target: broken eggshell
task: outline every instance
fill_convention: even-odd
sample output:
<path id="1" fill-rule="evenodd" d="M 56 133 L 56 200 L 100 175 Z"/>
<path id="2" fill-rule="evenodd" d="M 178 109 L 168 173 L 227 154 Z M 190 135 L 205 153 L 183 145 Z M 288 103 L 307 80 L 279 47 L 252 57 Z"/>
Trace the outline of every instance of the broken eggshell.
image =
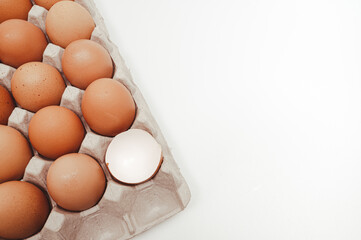
<path id="1" fill-rule="evenodd" d="M 111 175 L 117 180 L 123 183 L 130 184 L 138 184 L 149 180 L 156 174 L 160 167 L 162 162 L 162 152 L 161 147 L 149 133 L 140 129 L 131 129 L 114 137 L 107 150 L 105 158 L 105 161 Z"/>

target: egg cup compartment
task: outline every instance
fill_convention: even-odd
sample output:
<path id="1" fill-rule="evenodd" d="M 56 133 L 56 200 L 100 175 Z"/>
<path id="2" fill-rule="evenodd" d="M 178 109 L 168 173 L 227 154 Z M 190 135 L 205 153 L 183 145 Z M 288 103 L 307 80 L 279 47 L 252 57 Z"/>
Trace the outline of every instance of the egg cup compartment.
<path id="1" fill-rule="evenodd" d="M 110 53 L 114 66 L 113 78 L 126 86 L 131 93 L 137 107 L 136 116 L 131 128 L 142 129 L 150 133 L 162 147 L 163 162 L 158 172 L 150 181 L 137 185 L 126 185 L 114 180 L 109 172 L 105 163 L 105 151 L 113 138 L 99 135 L 91 130 L 82 116 L 81 107 L 81 102 L 84 91 L 71 85 L 62 72 L 61 59 L 65 49 L 49 42 L 43 56 L 43 62 L 53 66 L 62 74 L 67 86 L 63 94 L 60 105 L 73 111 L 79 116 L 86 130 L 86 134 L 79 151 L 92 157 L 98 161 L 104 172 L 107 180 L 106 188 L 102 198 L 94 207 L 81 212 L 71 212 L 58 207 L 54 201 L 50 198 L 52 209 L 47 221 L 41 231 L 28 239 L 108 239 L 128 239 L 148 229 L 183 210 L 187 205 L 190 199 L 190 191 L 174 159 L 168 146 L 141 93 L 133 81 L 130 72 L 119 53 L 118 49 L 110 40 L 102 18 L 98 12 L 92 0 L 75 0 L 89 11 L 93 18 L 96 26 L 90 38 L 104 47 Z M 26 168 L 23 180 L 33 183 L 46 190 L 46 178 L 49 168 L 53 161 L 43 158 L 33 149 L 34 155 Z M 34 113 L 22 109 L 18 106 L 14 110 L 9 119 L 8 125 L 15 128 L 28 138 L 28 125 Z M 45 21 L 47 10 L 35 4 L 30 11 L 28 20 L 45 31 Z M 0 84 L 11 90 L 11 77 L 16 69 L 0 63 Z"/>
<path id="2" fill-rule="evenodd" d="M 0 85 L 4 86 L 10 93 L 11 89 L 11 80 L 12 76 L 14 73 L 16 69 L 14 68 L 1 63 L 0 64 Z"/>

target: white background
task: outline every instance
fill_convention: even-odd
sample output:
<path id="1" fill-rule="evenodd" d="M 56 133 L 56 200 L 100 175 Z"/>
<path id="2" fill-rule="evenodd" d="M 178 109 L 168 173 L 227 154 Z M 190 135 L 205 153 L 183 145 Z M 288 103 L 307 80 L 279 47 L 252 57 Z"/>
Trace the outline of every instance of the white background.
<path id="1" fill-rule="evenodd" d="M 342 240 L 361 240 L 361 13 L 361 2 L 357 0 L 130 0 L 96 0 L 97 5 L 104 18 L 112 39 L 118 46 L 172 149 L 177 162 L 192 191 L 192 199 L 185 211 L 135 238 L 139 240 L 229 239 L 256 240 Z"/>

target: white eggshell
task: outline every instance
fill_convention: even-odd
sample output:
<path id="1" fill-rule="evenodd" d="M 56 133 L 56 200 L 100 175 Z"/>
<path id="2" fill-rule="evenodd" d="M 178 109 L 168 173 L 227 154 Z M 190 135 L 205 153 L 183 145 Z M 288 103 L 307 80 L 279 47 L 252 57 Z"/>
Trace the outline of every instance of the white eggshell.
<path id="1" fill-rule="evenodd" d="M 111 174 L 118 180 L 124 183 L 133 184 L 141 183 L 148 180 L 155 175 L 160 166 L 162 159 L 161 147 L 149 133 L 143 130 L 137 129 L 131 129 L 122 133 L 121 133 L 114 137 L 107 150 L 105 158 L 105 161 Z"/>

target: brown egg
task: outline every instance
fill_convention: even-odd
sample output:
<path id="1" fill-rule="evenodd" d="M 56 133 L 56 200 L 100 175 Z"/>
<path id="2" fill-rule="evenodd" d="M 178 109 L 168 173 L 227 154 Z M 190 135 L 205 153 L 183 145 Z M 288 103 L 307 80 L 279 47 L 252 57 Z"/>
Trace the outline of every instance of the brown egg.
<path id="1" fill-rule="evenodd" d="M 103 78 L 111 78 L 113 74 L 113 65 L 112 60 L 109 54 L 106 49 L 99 44 L 93 41 L 84 39 L 75 41 L 68 45 L 64 52 L 62 59 L 62 65 L 64 73 L 66 77 L 72 85 L 82 89 L 86 89 L 90 83 L 98 79 Z"/>
<path id="2" fill-rule="evenodd" d="M 5 125 L 7 125 L 8 121 L 9 118 L 11 114 L 15 107 L 14 102 L 10 94 L 4 87 L 0 86 L 0 124 Z"/>
<path id="3" fill-rule="evenodd" d="M 28 16 L 28 13 L 32 7 L 32 4 L 30 0 L 0 0 L 0 23 L 9 19 L 20 19 L 27 20 Z"/>
<path id="4" fill-rule="evenodd" d="M 104 173 L 97 161 L 85 154 L 74 153 L 72 154 L 68 154 L 59 158 L 50 166 L 47 177 L 47 186 L 49 194 L 58 205 L 65 209 L 72 211 L 82 211 L 91 208 L 99 201 L 103 194 L 106 186 L 106 181 Z"/>
<path id="5" fill-rule="evenodd" d="M 43 32 L 37 27 L 31 23 L 23 20 L 13 19 L 4 22 L 0 24 L 0 61 L 6 64 L 16 68 L 25 63 L 33 61 L 42 61 L 43 53 L 47 45 L 47 41 L 45 36 Z"/>
<path id="6" fill-rule="evenodd" d="M 95 27 L 95 24 L 89 12 L 83 7 L 79 4 L 75 2 L 71 1 L 61 1 L 53 5 L 53 6 L 49 11 L 46 18 L 46 31 L 51 41 L 51 42 L 64 48 L 68 46 L 72 42 L 76 40 L 83 39 L 90 39 L 92 33 Z"/>
<path id="7" fill-rule="evenodd" d="M 89 87 L 86 90 L 83 97 L 81 106 L 84 118 L 92 130 L 102 135 L 109 136 L 114 136 L 130 128 L 134 120 L 136 108 L 133 98 L 127 88 L 122 84 L 112 79 L 105 78 L 94 81 Z"/>
<path id="8" fill-rule="evenodd" d="M 65 1 L 63 0 L 34 0 L 35 4 L 36 4 L 45 8 L 48 10 L 56 3 L 60 1 Z M 73 1 L 75 0 L 70 0 Z"/>
<path id="9" fill-rule="evenodd" d="M 0 183 L 7 181 L 14 180 L 20 180 L 23 176 L 26 167 L 33 155 L 30 147 L 28 142 L 24 136 L 14 128 L 8 126 L 0 125 Z"/>
<path id="10" fill-rule="evenodd" d="M 38 111 L 31 120 L 29 126 L 29 139 L 34 148 L 43 156 L 51 159 L 55 159 L 68 153 L 78 152 L 84 136 L 85 132 L 80 119 L 74 112 L 66 108 L 58 106 L 48 106 Z"/>
<path id="11" fill-rule="evenodd" d="M 17 103 L 23 108 L 30 111 L 35 112 L 46 106 L 53 105 L 60 105 L 61 98 L 66 86 L 64 81 L 57 69 L 47 64 L 40 62 L 31 62 L 20 66 L 15 72 L 11 80 L 11 90 Z"/>
<path id="12" fill-rule="evenodd" d="M 0 184 L 0 238 L 13 239 L 24 239 L 40 231 L 44 225 L 48 217 L 50 210 L 48 199 L 41 190 L 34 185 L 26 182 L 18 181 L 11 181 Z"/>

